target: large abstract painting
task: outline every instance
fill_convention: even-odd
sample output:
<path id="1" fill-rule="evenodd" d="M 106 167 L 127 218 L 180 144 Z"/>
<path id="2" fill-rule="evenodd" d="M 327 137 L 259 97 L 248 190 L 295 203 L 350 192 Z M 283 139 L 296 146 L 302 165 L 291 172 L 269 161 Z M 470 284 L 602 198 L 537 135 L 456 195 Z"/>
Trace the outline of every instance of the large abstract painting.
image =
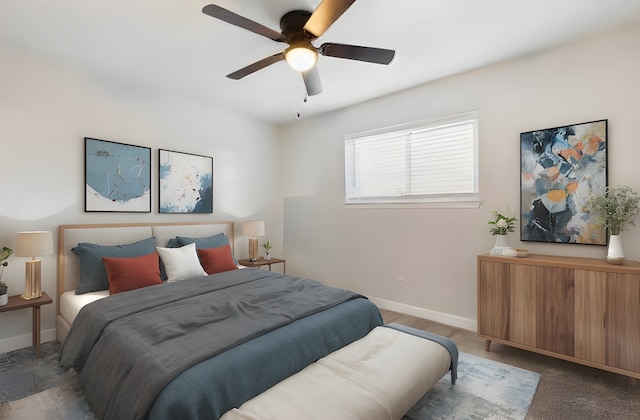
<path id="1" fill-rule="evenodd" d="M 607 185 L 607 119 L 578 124 L 521 133 L 521 241 L 607 245 L 606 229 L 584 209 L 588 195 L 602 193 Z"/>
<path id="2" fill-rule="evenodd" d="M 85 138 L 85 212 L 151 212 L 151 148 L 89 138 Z"/>
<path id="3" fill-rule="evenodd" d="M 160 190 L 159 197 L 160 201 L 159 208 L 160 213 L 213 213 L 213 159 L 209 157 L 159 149 L 159 180 Z"/>

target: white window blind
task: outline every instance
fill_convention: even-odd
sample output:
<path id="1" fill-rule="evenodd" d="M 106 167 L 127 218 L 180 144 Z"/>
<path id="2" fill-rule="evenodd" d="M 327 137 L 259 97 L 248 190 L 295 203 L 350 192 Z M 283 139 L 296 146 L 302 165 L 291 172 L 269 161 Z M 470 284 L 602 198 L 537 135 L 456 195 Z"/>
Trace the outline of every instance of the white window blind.
<path id="1" fill-rule="evenodd" d="M 396 127 L 347 137 L 345 141 L 345 190 L 347 203 L 448 202 L 466 201 L 478 194 L 477 164 L 477 119 L 475 113 L 466 114 L 430 122 L 423 122 L 401 127 Z"/>

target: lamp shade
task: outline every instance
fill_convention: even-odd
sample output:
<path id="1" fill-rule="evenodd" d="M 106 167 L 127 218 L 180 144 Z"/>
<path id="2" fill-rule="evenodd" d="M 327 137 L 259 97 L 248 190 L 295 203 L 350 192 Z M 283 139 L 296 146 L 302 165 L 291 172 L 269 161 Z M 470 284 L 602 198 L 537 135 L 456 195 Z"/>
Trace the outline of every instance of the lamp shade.
<path id="1" fill-rule="evenodd" d="M 245 236 L 257 237 L 258 236 L 265 236 L 265 228 L 264 221 L 244 221 L 242 227 L 242 234 Z"/>
<path id="2" fill-rule="evenodd" d="M 17 235 L 15 255 L 21 257 L 34 257 L 53 254 L 54 253 L 52 232 L 48 231 L 32 231 L 28 232 L 18 232 Z"/>

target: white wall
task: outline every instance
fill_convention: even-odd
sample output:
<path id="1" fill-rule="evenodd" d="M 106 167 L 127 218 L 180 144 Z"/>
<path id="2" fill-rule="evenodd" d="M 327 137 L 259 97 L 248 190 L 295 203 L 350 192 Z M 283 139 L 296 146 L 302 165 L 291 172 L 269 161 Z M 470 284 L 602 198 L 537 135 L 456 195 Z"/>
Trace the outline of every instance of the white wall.
<path id="1" fill-rule="evenodd" d="M 448 78 L 400 93 L 283 127 L 284 197 L 284 221 L 287 267 L 290 272 L 358 291 L 372 298 L 383 306 L 475 330 L 476 310 L 476 255 L 488 252 L 495 241 L 488 231 L 488 211 L 509 205 L 518 210 L 520 188 L 519 136 L 521 132 L 601 119 L 609 119 L 609 185 L 627 184 L 639 192 L 638 149 L 640 138 L 637 127 L 640 110 L 640 24 L 549 51 Z M 478 209 L 357 209 L 344 207 L 343 142 L 346 134 L 392 125 L 455 114 L 475 109 L 479 112 L 480 188 L 484 204 Z M 606 248 L 598 246 L 520 242 L 518 232 L 509 235 L 512 246 L 524 247 L 535 253 L 605 258 Z M 635 228 L 623 233 L 626 258 L 636 260 L 640 258 L 640 229 Z M 404 277 L 404 288 L 398 287 L 398 277 Z"/>
<path id="2" fill-rule="evenodd" d="M 470 72 L 319 117 L 302 120 L 279 129 L 200 103 L 167 94 L 140 92 L 133 87 L 107 85 L 56 65 L 0 47 L 0 245 L 15 247 L 15 232 L 23 230 L 56 230 L 59 224 L 145 221 L 265 219 L 268 237 L 276 246 L 275 254 L 287 257 L 287 271 L 364 293 L 386 307 L 474 329 L 476 314 L 476 254 L 488 252 L 493 243 L 486 224 L 488 211 L 510 204 L 517 208 L 519 200 L 519 132 L 605 118 L 609 119 L 609 183 L 628 184 L 640 192 L 640 181 L 636 164 L 638 136 L 634 126 L 639 110 L 640 82 L 640 27 L 635 26 L 548 52 Z M 346 134 L 385 126 L 459 113 L 477 108 L 480 119 L 480 183 L 484 204 L 480 209 L 439 210 L 435 209 L 356 209 L 343 207 L 343 141 Z M 84 213 L 84 136 L 152 147 L 152 214 Z M 157 151 L 161 148 L 214 156 L 214 215 L 158 215 L 157 208 Z M 0 313 L 0 353 L 30 345 L 30 310 Z M 538 253 L 605 257 L 605 248 L 590 246 L 519 243 L 517 234 L 511 234 L 511 243 Z M 3 276 L 13 295 L 23 292 L 24 259 L 13 256 Z M 55 297 L 55 256 L 43 257 L 43 289 Z M 42 308 L 43 342 L 55 338 L 55 303 Z M 627 259 L 640 259 L 640 238 L 638 227 L 623 234 Z M 235 241 L 238 257 L 246 256 L 246 237 Z M 398 277 L 404 277 L 404 288 L 398 288 Z"/>
<path id="3" fill-rule="evenodd" d="M 0 205 L 0 245 L 15 248 L 15 233 L 22 230 L 52 230 L 57 240 L 57 225 L 76 223 L 110 223 L 146 221 L 231 220 L 258 218 L 266 220 L 268 238 L 282 250 L 282 208 L 279 181 L 281 177 L 274 130 L 271 126 L 241 117 L 223 110 L 175 96 L 138 91 L 133 87 L 106 85 L 50 63 L 0 47 Z M 84 213 L 84 136 L 144 146 L 152 148 L 152 212 L 142 214 L 120 213 Z M 159 148 L 206 155 L 214 157 L 214 213 L 207 215 L 158 215 L 158 195 L 157 165 Z M 31 310 L 21 310 L 0 314 L 0 353 L 31 344 Z M 24 258 L 12 256 L 2 278 L 10 287 L 10 295 L 24 292 Z M 42 257 L 43 289 L 52 297 L 56 295 L 56 257 Z M 55 338 L 55 303 L 42 308 L 43 342 Z M 239 237 L 236 241 L 236 256 L 247 257 L 247 238 Z M 236 224 L 236 236 L 240 235 L 240 227 Z"/>

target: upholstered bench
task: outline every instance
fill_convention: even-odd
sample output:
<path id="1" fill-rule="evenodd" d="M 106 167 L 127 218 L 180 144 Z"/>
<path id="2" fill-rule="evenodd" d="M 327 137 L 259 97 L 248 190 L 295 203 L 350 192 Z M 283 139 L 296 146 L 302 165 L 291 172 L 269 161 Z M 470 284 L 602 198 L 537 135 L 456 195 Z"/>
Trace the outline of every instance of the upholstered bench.
<path id="1" fill-rule="evenodd" d="M 367 336 L 321 359 L 245 403 L 241 407 L 230 410 L 222 416 L 222 420 L 248 419 L 273 420 L 326 419 L 342 420 L 349 419 L 399 419 L 437 382 L 451 369 L 451 381 L 455 384 L 458 351 L 452 341 L 447 338 L 395 324 L 374 328 Z"/>

